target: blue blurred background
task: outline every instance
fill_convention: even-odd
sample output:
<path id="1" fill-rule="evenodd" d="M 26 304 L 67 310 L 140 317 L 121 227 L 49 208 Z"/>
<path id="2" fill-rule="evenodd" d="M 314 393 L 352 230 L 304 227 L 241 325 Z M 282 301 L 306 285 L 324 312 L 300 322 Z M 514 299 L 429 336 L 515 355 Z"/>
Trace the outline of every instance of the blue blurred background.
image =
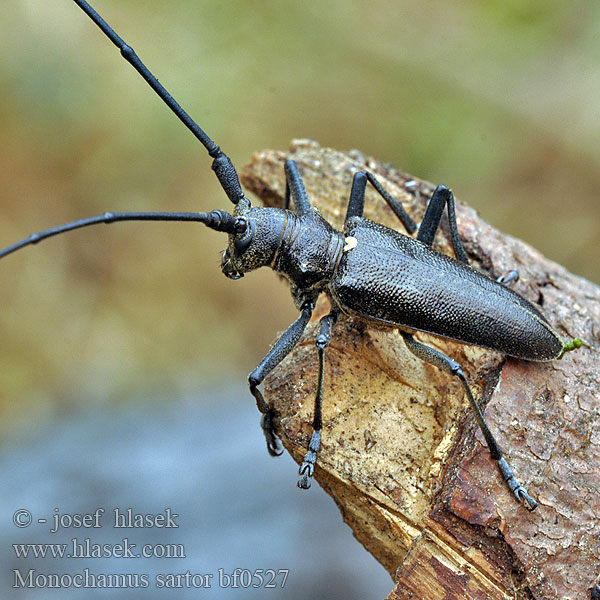
<path id="1" fill-rule="evenodd" d="M 17 530 L 10 522 L 16 507 L 52 515 L 55 507 L 77 513 L 128 505 L 142 512 L 159 512 L 169 505 L 182 516 L 172 541 L 185 541 L 189 567 L 92 563 L 97 570 L 169 570 L 216 571 L 219 567 L 290 568 L 287 587 L 271 591 L 274 598 L 331 597 L 334 588 L 345 598 L 382 597 L 392 587 L 389 577 L 352 538 L 333 503 L 317 490 L 295 493 L 295 466 L 288 457 L 275 461 L 266 456 L 253 401 L 242 383 L 276 336 L 296 315 L 286 287 L 268 271 L 252 273 L 240 282 L 227 281 L 217 268 L 224 238 L 195 224 L 121 224 L 78 231 L 20 252 L 0 264 L 0 402 L 2 435 L 0 552 L 5 555 L 2 597 L 44 598 L 44 590 L 19 594 L 9 589 L 9 569 L 26 564 L 10 555 L 12 542 L 59 540 L 38 529 Z M 495 226 L 524 239 L 577 274 L 598 282 L 600 128 L 598 47 L 600 4 L 591 1 L 505 2 L 246 2 L 98 0 L 95 5 L 197 121 L 241 167 L 260 148 L 286 148 L 293 137 L 308 137 L 340 150 L 356 148 L 435 183 L 444 182 Z M 159 101 L 80 10 L 69 0 L 4 0 L 0 32 L 0 245 L 5 246 L 36 230 L 108 210 L 206 210 L 229 207 L 202 148 Z M 73 571 L 71 564 L 57 563 L 56 570 Z M 49 570 L 48 564 L 33 560 L 34 568 Z"/>

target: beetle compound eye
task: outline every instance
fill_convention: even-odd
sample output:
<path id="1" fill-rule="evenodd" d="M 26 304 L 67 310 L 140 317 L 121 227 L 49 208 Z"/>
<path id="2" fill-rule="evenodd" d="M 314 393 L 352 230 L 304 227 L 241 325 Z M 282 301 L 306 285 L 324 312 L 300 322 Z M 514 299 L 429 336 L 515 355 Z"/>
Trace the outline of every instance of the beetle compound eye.
<path id="1" fill-rule="evenodd" d="M 246 232 L 248 224 L 246 220 L 246 219 L 241 218 L 237 218 L 234 225 L 235 229 L 236 234 L 242 234 Z"/>
<path id="2" fill-rule="evenodd" d="M 234 239 L 234 246 L 237 253 L 242 254 L 246 251 L 254 236 L 255 227 L 253 222 L 248 222 L 246 219 L 238 218 L 235 224 L 237 233 Z"/>

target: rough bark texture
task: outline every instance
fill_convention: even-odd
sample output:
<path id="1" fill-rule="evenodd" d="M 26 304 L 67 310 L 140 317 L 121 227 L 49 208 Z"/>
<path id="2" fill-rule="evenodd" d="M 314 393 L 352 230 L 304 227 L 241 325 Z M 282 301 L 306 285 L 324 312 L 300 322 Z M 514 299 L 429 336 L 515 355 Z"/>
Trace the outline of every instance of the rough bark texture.
<path id="1" fill-rule="evenodd" d="M 600 334 L 600 291 L 596 286 L 565 271 L 524 243 L 498 232 L 480 219 L 474 210 L 458 201 L 457 222 L 471 262 L 495 278 L 517 267 L 521 279 L 512 287 L 540 307 L 563 338 L 582 337 L 587 345 L 558 361 L 535 363 L 505 358 L 498 353 L 429 336 L 417 336 L 460 362 L 485 410 L 485 416 L 516 473 L 540 505 L 531 514 L 509 493 L 489 453 L 458 382 L 410 354 L 398 333 L 371 329 L 365 322 L 345 317 L 338 322 L 326 358 L 323 444 L 315 475 L 321 486 L 333 497 L 358 540 L 384 565 L 397 582 L 390 599 L 587 599 L 600 577 L 600 415 L 597 352 Z M 354 171 L 371 169 L 418 223 L 434 186 L 353 151 L 345 154 L 319 147 L 315 142 L 296 140 L 289 152 L 268 151 L 256 155 L 242 173 L 243 183 L 269 205 L 281 205 L 285 187 L 282 162 L 291 157 L 299 164 L 311 201 L 332 224 L 341 228 Z M 287 450 L 300 463 L 308 445 L 317 377 L 316 327 L 313 321 L 299 345 L 266 381 L 266 398 L 276 407 L 280 434 Z M 401 225 L 376 193 L 368 191 L 365 216 L 402 231 Z M 439 233 L 434 247 L 452 255 L 447 234 Z M 314 321 L 326 311 L 326 302 L 317 309 Z"/>

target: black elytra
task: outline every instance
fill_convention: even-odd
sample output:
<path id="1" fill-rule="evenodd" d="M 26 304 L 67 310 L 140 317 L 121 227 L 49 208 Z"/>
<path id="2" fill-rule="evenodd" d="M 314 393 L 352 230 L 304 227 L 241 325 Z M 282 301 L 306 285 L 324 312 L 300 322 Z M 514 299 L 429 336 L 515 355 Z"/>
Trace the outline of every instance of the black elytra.
<path id="1" fill-rule="evenodd" d="M 532 511 L 538 504 L 518 481 L 484 419 L 460 365 L 440 351 L 416 340 L 411 333 L 417 330 L 487 348 L 529 361 L 551 361 L 584 344 L 578 337 L 566 344 L 536 307 L 506 286 L 518 276 L 513 272 L 504 280 L 496 281 L 470 266 L 458 232 L 453 194 L 447 186 L 438 185 L 430 200 L 423 220 L 419 227 L 370 171 L 361 171 L 354 174 L 343 231 L 335 230 L 311 204 L 296 163 L 285 162 L 286 195 L 284 208 L 253 207 L 243 192 L 236 169 L 220 148 L 191 118 L 144 65 L 132 48 L 128 46 L 85 0 L 74 0 L 121 52 L 128 61 L 208 151 L 217 178 L 234 207 L 233 214 L 218 209 L 207 213 L 110 212 L 40 231 L 0 251 L 0 258 L 26 246 L 74 229 L 102 223 L 137 220 L 194 221 L 228 234 L 229 243 L 222 256 L 221 271 L 229 278 L 238 279 L 251 270 L 266 266 L 287 277 L 300 317 L 287 328 L 248 377 L 250 390 L 262 415 L 262 427 L 270 454 L 281 454 L 281 444 L 275 428 L 275 413 L 258 388 L 266 377 L 295 347 L 312 316 L 317 298 L 323 292 L 330 298 L 331 312 L 321 319 L 316 343 L 319 363 L 312 436 L 300 470 L 299 488 L 309 488 L 321 444 L 323 388 L 326 351 L 331 339 L 333 326 L 341 314 L 352 315 L 373 323 L 398 328 L 410 352 L 460 380 L 494 459 L 512 494 Z M 410 235 L 417 231 L 416 239 L 364 218 L 365 189 L 369 182 L 392 209 Z M 431 249 L 444 209 L 446 208 L 455 259 Z"/>

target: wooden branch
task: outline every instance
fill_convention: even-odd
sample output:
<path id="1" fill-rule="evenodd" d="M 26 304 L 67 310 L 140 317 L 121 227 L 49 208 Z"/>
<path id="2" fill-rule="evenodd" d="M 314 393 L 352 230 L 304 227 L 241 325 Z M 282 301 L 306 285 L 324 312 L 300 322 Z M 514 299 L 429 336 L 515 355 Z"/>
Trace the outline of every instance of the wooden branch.
<path id="1" fill-rule="evenodd" d="M 600 417 L 597 352 L 600 333 L 600 288 L 565 271 L 519 240 L 503 235 L 480 219 L 474 210 L 458 201 L 456 219 L 471 263 L 495 277 L 517 268 L 521 276 L 514 289 L 539 306 L 564 338 L 582 337 L 587 345 L 557 361 L 541 364 L 506 358 L 498 353 L 421 334 L 417 336 L 460 362 L 485 410 L 485 416 L 519 478 L 541 505 L 530 514 L 507 490 L 472 416 L 459 382 L 411 355 L 396 332 L 377 330 L 356 319 L 344 318 L 337 324 L 326 357 L 323 446 L 317 463 L 316 480 L 334 499 L 357 538 L 397 580 L 389 599 L 587 599 L 600 577 Z M 355 152 L 343 154 L 302 139 L 294 142 L 289 153 L 270 151 L 257 154 L 242 173 L 243 183 L 269 205 L 281 206 L 285 188 L 282 162 L 289 157 L 298 162 L 311 200 L 331 223 L 341 229 L 353 173 L 361 169 L 371 170 L 419 223 L 434 186 Z M 283 444 L 298 463 L 302 460 L 309 440 L 317 376 L 316 325 L 311 325 L 296 349 L 266 381 L 266 399 L 276 407 Z M 402 230 L 398 221 L 376 193 L 367 192 L 366 217 Z M 449 236 L 438 235 L 437 249 L 452 255 Z M 315 320 L 328 309 L 324 301 L 315 315 Z"/>

